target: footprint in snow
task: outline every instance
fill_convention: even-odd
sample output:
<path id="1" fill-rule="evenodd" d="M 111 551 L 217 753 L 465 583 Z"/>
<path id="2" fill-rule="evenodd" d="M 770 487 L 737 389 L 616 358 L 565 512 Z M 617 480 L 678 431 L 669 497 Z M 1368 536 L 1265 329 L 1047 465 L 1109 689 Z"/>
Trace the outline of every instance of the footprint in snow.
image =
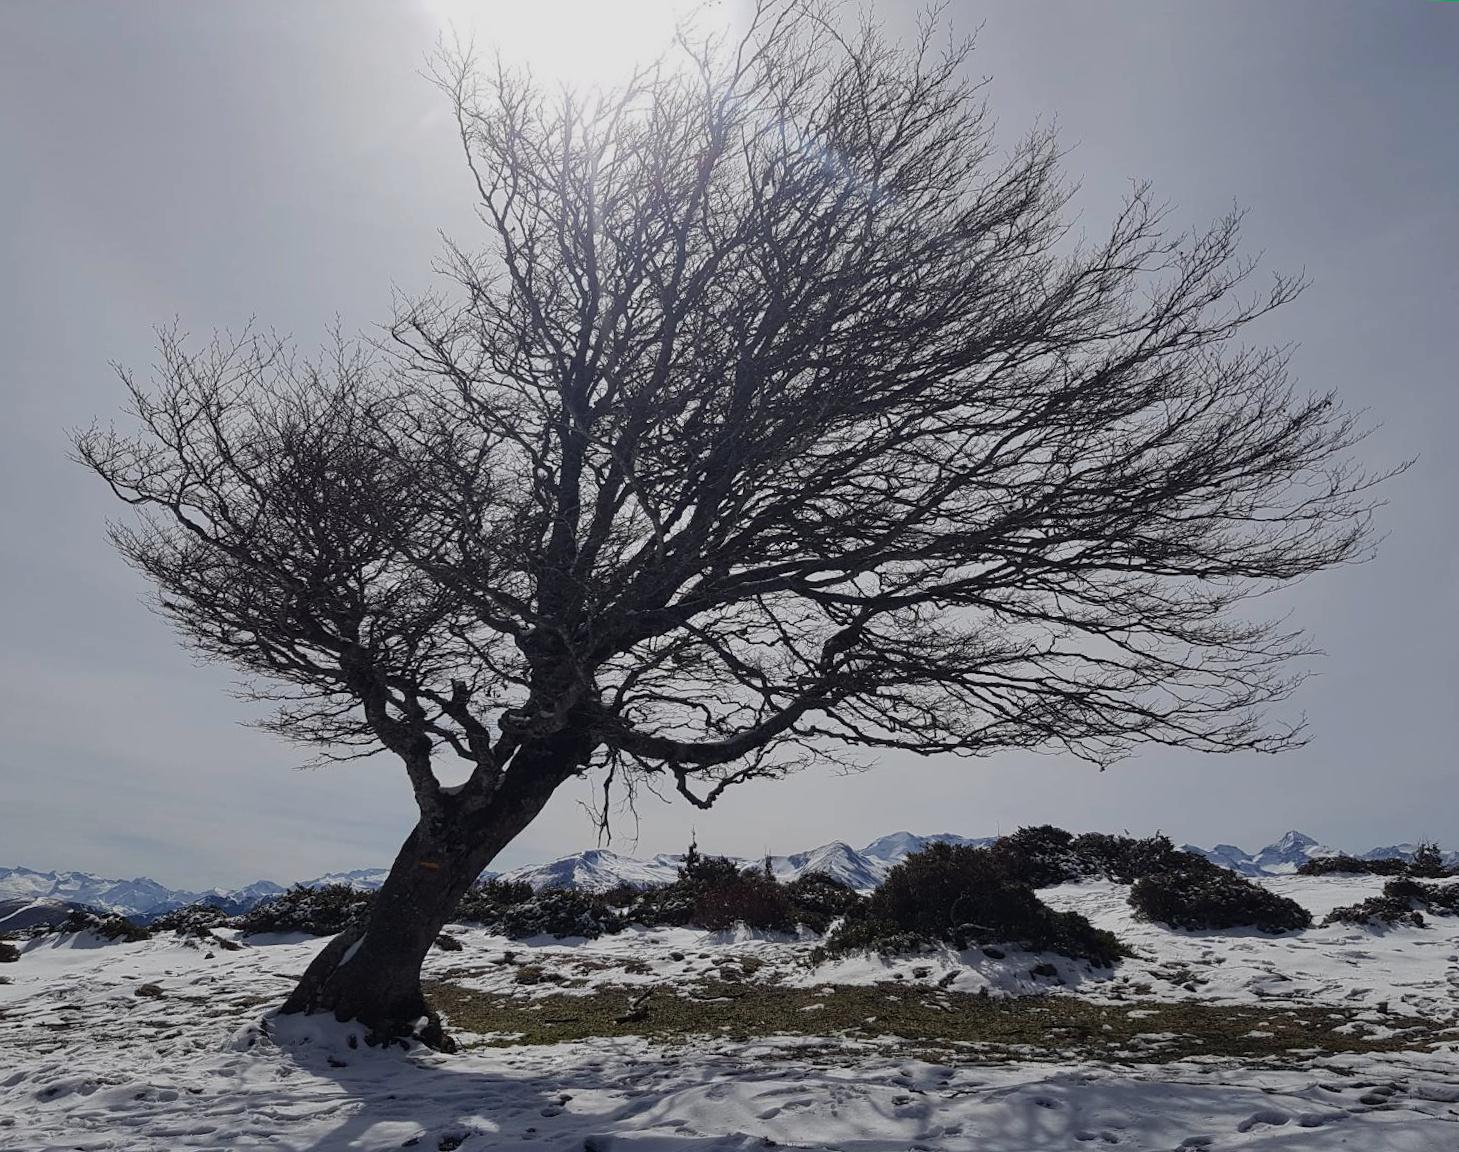
<path id="1" fill-rule="evenodd" d="M 1238 1131 L 1244 1133 L 1260 1125 L 1279 1126 L 1287 1124 L 1292 1118 L 1287 1114 L 1274 1109 L 1263 1109 L 1254 1113 L 1238 1125 Z"/>

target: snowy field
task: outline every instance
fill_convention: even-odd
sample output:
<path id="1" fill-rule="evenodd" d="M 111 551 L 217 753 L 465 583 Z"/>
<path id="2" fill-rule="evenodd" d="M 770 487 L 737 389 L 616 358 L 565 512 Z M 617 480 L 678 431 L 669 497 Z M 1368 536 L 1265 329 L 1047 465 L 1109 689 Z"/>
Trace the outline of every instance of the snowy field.
<path id="1" fill-rule="evenodd" d="M 1175 933 L 1133 921 L 1119 885 L 1096 883 L 1045 890 L 1043 898 L 1115 931 L 1140 954 L 1109 971 L 999 950 L 807 966 L 810 942 L 673 929 L 631 931 L 597 941 L 511 941 L 458 926 L 462 951 L 433 951 L 427 966 L 462 1052 L 365 1048 L 349 1025 L 268 1016 L 322 941 L 256 936 L 235 952 L 168 939 L 104 946 L 85 936 L 31 941 L 0 973 L 0 1149 L 535 1149 L 565 1152 L 723 1152 L 755 1148 L 1033 1152 L 1061 1149 L 1444 1150 L 1459 1150 L 1459 918 L 1433 917 L 1427 930 L 1317 929 L 1286 936 Z M 1269 880 L 1317 915 L 1380 890 L 1381 877 Z M 1026 1030 L 994 1047 L 966 1037 L 970 1014 Z M 603 1003 L 622 1013 L 604 1033 L 553 1042 L 553 1028 L 580 1032 Z M 1189 1011 L 1194 1030 L 1235 1021 L 1237 1041 L 1173 1031 L 1166 1015 Z M 907 1030 L 910 1008 L 948 1020 L 946 1044 Z M 750 1027 L 740 1005 L 782 1005 L 782 1030 Z M 699 1034 L 681 1006 L 732 1020 Z M 1201 1054 L 1209 1043 L 1249 1043 L 1247 1056 Z M 1029 1035 L 1029 1021 L 1047 1019 L 1046 1032 Z M 845 1005 L 864 1015 L 845 1028 Z"/>

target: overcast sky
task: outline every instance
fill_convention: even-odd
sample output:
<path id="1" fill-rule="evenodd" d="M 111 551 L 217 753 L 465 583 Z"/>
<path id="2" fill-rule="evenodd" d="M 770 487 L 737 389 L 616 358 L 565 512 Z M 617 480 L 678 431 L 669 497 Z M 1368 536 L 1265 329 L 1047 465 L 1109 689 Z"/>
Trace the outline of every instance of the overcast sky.
<path id="1" fill-rule="evenodd" d="M 228 694 L 229 670 L 196 665 L 142 603 L 144 588 L 102 540 L 111 498 L 67 456 L 67 431 L 120 407 L 109 360 L 146 370 L 156 325 L 177 317 L 196 334 L 257 320 L 312 348 L 336 316 L 352 332 L 389 318 L 391 291 L 429 288 L 441 230 L 470 239 L 469 188 L 440 96 L 418 75 L 449 3 L 76 3 L 0 0 L 0 720 L 0 864 L 152 876 L 176 886 L 226 885 L 388 863 L 413 819 L 402 771 L 385 761 L 299 772 L 300 752 L 243 724 L 251 711 Z M 1455 770 L 1456 657 L 1456 325 L 1459 321 L 1459 5 L 1404 2 L 1045 3 L 951 4 L 960 27 L 983 25 L 975 61 L 1009 140 L 1040 117 L 1058 119 L 1086 225 L 1095 232 L 1133 179 L 1151 179 L 1179 222 L 1202 225 L 1237 201 L 1249 209 L 1247 239 L 1273 269 L 1307 270 L 1313 286 L 1262 334 L 1300 344 L 1293 363 L 1304 384 L 1333 388 L 1384 423 L 1364 453 L 1378 467 L 1418 455 L 1417 467 L 1390 485 L 1379 559 L 1308 582 L 1290 601 L 1327 655 L 1296 703 L 1311 721 L 1312 744 L 1282 757 L 1202 757 L 1153 750 L 1102 773 L 1064 758 L 1017 755 L 972 762 L 889 757 L 849 779 L 821 773 L 733 792 L 710 814 L 648 799 L 611 846 L 641 853 L 681 849 L 694 825 L 705 848 L 736 853 L 786 852 L 841 838 L 857 846 L 894 829 L 989 834 L 1034 821 L 1260 846 L 1294 825 L 1345 848 L 1433 837 L 1459 847 L 1459 777 Z M 516 43 L 545 69 L 584 62 L 633 30 L 626 16 L 606 32 L 548 3 L 511 0 L 481 20 L 536 18 Z M 566 791 L 495 865 L 547 860 L 594 842 L 581 793 Z M 882 3 L 887 18 L 904 21 L 908 5 Z"/>

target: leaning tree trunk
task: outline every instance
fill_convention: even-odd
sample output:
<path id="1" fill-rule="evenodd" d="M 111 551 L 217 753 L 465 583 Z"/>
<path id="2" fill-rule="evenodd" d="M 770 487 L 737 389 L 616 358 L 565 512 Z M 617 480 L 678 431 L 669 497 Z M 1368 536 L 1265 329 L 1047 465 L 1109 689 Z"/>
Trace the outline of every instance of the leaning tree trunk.
<path id="1" fill-rule="evenodd" d="M 435 1047 L 450 1048 L 450 1042 L 421 990 L 421 965 L 432 943 L 453 914 L 462 896 L 496 855 L 539 813 L 559 782 L 571 773 L 560 769 L 539 774 L 522 773 L 505 784 L 486 809 L 432 823 L 423 818 L 407 838 L 375 898 L 366 923 L 339 934 L 316 956 L 283 1006 L 283 1014 L 330 1011 L 341 1021 L 356 1020 L 367 1026 L 371 1043 L 414 1034 Z"/>

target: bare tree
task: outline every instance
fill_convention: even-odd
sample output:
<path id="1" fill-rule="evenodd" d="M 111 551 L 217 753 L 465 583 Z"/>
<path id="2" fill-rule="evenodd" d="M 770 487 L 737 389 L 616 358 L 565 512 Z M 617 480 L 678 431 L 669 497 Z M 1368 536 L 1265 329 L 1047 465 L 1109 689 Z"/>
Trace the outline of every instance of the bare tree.
<path id="1" fill-rule="evenodd" d="M 659 780 L 706 808 L 730 786 L 856 749 L 979 756 L 1010 748 L 1057 748 L 1102 764 L 1146 742 L 1213 751 L 1280 750 L 1304 738 L 1265 713 L 1300 680 L 1301 635 L 1246 609 L 1252 597 L 1368 552 L 1372 480 L 1348 460 L 1361 431 L 1330 395 L 1295 391 L 1283 352 L 1242 346 L 1243 328 L 1293 297 L 1300 283 L 1279 277 L 1257 292 L 1231 215 L 1203 233 L 1170 235 L 1145 189 L 1138 188 L 1099 243 L 1070 235 L 1054 139 L 1043 132 L 999 153 L 978 88 L 966 81 L 966 45 L 941 49 L 934 20 L 913 45 L 890 44 L 870 25 L 851 32 L 794 0 L 767 4 L 740 44 L 684 46 L 687 67 L 655 66 L 612 93 L 548 93 L 509 69 L 445 55 L 436 76 L 453 104 L 487 239 L 484 249 L 449 248 L 451 291 L 408 304 L 381 349 L 304 364 L 259 337 L 194 349 L 168 333 L 154 384 L 130 383 L 139 432 L 82 434 L 78 455 L 144 515 L 115 541 L 160 590 L 162 608 L 201 651 L 253 673 L 280 732 L 338 757 L 386 750 L 404 761 L 420 812 L 365 926 L 324 948 L 287 1004 L 399 1032 L 425 1014 L 419 963 L 462 893 L 566 780 L 601 771 L 609 788 Z M 442 757 L 465 761 L 466 784 L 443 788 L 433 767 Z"/>

